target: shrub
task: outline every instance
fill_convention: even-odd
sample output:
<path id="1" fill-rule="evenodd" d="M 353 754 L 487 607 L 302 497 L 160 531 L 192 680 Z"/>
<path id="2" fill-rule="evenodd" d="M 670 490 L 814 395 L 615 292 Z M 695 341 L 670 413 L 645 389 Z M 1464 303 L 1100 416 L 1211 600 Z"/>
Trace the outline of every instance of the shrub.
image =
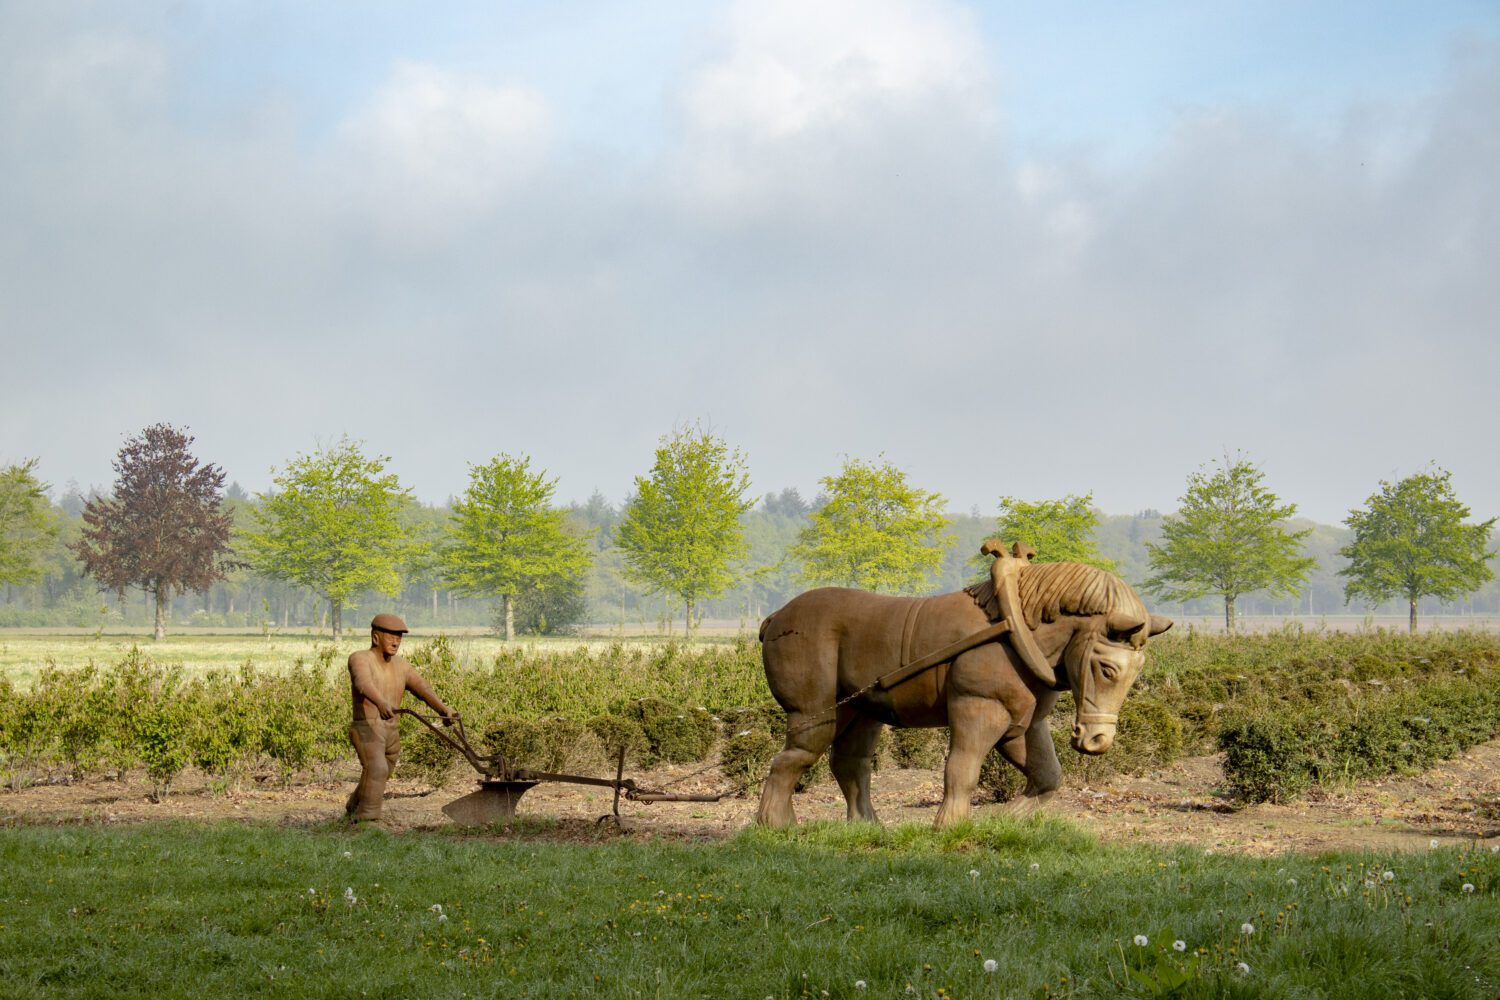
<path id="1" fill-rule="evenodd" d="M 181 702 L 163 698 L 143 709 L 134 717 L 132 737 L 136 755 L 143 764 L 152 784 L 151 801 L 160 802 L 166 797 L 171 783 L 189 764 L 188 735 L 192 721 Z"/>
<path id="2" fill-rule="evenodd" d="M 996 802 L 1007 802 L 1019 795 L 1025 787 L 1025 778 L 1013 765 L 1002 756 L 998 749 L 992 749 L 986 756 L 982 764 L 979 779 L 979 788 L 986 793 Z"/>
<path id="3" fill-rule="evenodd" d="M 600 739 L 585 724 L 566 717 L 558 716 L 539 722 L 541 750 L 540 768 L 547 771 L 558 772 L 592 768 L 605 762 L 605 756 Z"/>
<path id="4" fill-rule="evenodd" d="M 624 752 L 627 763 L 640 763 L 647 747 L 646 736 L 639 722 L 626 716 L 609 714 L 594 717 L 585 724 L 599 741 L 608 763 L 613 764 L 619 759 L 620 754 Z"/>
<path id="5" fill-rule="evenodd" d="M 759 790 L 767 775 L 771 761 L 782 747 L 782 740 L 763 731 L 751 730 L 742 732 L 727 739 L 721 752 L 721 770 L 739 795 L 749 795 Z"/>
<path id="6" fill-rule="evenodd" d="M 947 730 L 935 728 L 892 728 L 889 735 L 890 756 L 897 768 L 935 770 L 943 767 L 947 749 Z"/>
<path id="7" fill-rule="evenodd" d="M 1228 726 L 1220 733 L 1219 745 L 1225 754 L 1224 771 L 1229 787 L 1236 796 L 1248 802 L 1284 802 L 1302 793 L 1311 781 L 1313 758 L 1306 730 L 1281 717 L 1267 716 L 1242 721 Z"/>
<path id="8" fill-rule="evenodd" d="M 746 706 L 739 706 L 721 710 L 719 716 L 722 735 L 726 740 L 745 731 L 760 731 L 779 737 L 784 736 L 786 727 L 786 712 L 773 701 Z"/>
<path id="9" fill-rule="evenodd" d="M 645 736 L 649 758 L 647 764 L 660 760 L 670 763 L 690 763 L 702 760 L 713 750 L 716 726 L 713 718 L 704 708 L 684 709 L 656 697 L 639 699 L 627 706 L 625 714 L 638 722 Z"/>

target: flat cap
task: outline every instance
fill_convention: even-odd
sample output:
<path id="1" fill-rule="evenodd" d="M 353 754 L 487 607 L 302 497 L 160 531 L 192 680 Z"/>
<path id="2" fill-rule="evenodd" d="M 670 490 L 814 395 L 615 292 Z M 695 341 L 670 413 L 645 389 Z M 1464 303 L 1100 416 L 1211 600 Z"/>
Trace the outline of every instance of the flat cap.
<path id="1" fill-rule="evenodd" d="M 396 615 L 388 613 L 382 613 L 376 615 L 371 622 L 372 629 L 395 634 L 403 634 L 409 631 L 404 621 Z"/>

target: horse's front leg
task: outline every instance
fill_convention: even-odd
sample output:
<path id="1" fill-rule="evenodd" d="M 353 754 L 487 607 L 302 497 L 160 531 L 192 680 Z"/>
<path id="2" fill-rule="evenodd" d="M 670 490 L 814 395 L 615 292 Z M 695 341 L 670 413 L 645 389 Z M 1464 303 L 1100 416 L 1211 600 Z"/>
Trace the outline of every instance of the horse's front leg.
<path id="1" fill-rule="evenodd" d="M 1010 715 L 998 700 L 979 696 L 960 696 L 949 698 L 950 749 L 944 771 L 944 799 L 935 821 L 936 826 L 945 826 L 968 817 L 983 760 L 1010 725 Z"/>
<path id="2" fill-rule="evenodd" d="M 1029 813 L 1049 801 L 1060 787 L 1062 771 L 1050 729 L 1049 719 L 1059 693 L 1049 691 L 1038 696 L 1036 709 L 1031 724 L 1022 737 L 1006 741 L 999 746 L 1000 753 L 1024 775 L 1026 783 L 1021 794 L 1006 805 L 1006 811 L 1015 814 Z"/>

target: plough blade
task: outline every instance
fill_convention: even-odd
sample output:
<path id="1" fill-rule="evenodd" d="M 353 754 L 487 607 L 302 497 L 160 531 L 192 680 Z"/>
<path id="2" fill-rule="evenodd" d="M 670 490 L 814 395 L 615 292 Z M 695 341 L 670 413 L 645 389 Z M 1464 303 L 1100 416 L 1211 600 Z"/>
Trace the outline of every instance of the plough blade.
<path id="1" fill-rule="evenodd" d="M 442 812 L 457 824 L 463 826 L 483 826 L 507 822 L 515 816 L 516 806 L 522 795 L 538 783 L 534 781 L 483 780 L 478 790 L 455 800 L 442 807 Z"/>

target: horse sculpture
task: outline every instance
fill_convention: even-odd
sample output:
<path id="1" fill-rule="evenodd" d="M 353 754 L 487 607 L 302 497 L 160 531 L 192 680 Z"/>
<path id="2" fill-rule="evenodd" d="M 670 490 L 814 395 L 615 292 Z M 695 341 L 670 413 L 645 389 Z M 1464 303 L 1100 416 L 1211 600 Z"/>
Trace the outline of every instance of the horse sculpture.
<path id="1" fill-rule="evenodd" d="M 787 714 L 786 746 L 774 757 L 759 805 L 757 822 L 779 827 L 796 822 L 791 796 L 799 777 L 831 746 L 830 767 L 847 802 L 848 819 L 877 820 L 868 792 L 872 759 L 881 727 L 950 727 L 950 747 L 944 773 L 944 798 L 935 822 L 939 827 L 966 818 L 984 757 L 994 747 L 1027 778 L 1015 808 L 1022 811 L 1042 804 L 1055 793 L 1062 775 L 1047 720 L 1061 691 L 1071 689 L 1076 707 L 1071 744 L 1078 753 L 1101 754 L 1112 746 L 1119 709 L 1144 664 L 1146 639 L 1166 631 L 1173 622 L 1148 613 L 1137 592 L 1115 575 L 1081 563 L 1031 564 L 1034 551 L 1017 543 L 1010 553 L 992 540 L 981 551 L 995 557 L 990 580 L 962 591 L 924 598 L 886 596 L 839 587 L 805 592 L 765 619 L 760 628 L 764 667 L 771 692 Z"/>

